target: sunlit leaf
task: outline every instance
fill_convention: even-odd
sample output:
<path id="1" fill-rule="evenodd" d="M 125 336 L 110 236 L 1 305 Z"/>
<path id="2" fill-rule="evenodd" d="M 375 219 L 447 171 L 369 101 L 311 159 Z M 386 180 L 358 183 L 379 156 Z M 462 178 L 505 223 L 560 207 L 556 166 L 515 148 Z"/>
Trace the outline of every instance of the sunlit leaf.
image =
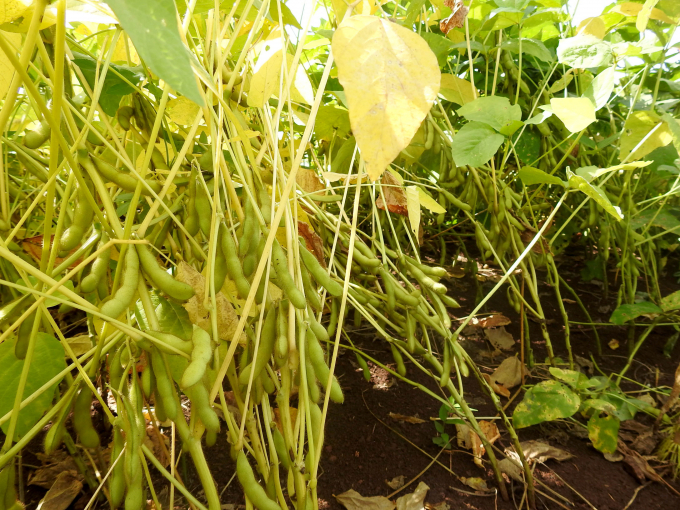
<path id="1" fill-rule="evenodd" d="M 3 100 L 9 90 L 15 70 L 4 52 L 0 51 L 0 100 Z M 10 45 L 18 50 L 21 48 L 22 40 L 21 34 L 17 33 L 1 32 L 1 34 Z"/>
<path id="2" fill-rule="evenodd" d="M 631 304 L 622 304 L 615 309 L 610 318 L 610 322 L 617 325 L 622 325 L 629 321 L 631 321 L 642 315 L 660 313 L 663 311 L 656 305 L 648 301 L 642 301 L 642 302 Z"/>
<path id="3" fill-rule="evenodd" d="M 517 428 L 522 428 L 544 422 L 572 416 L 579 408 L 581 402 L 579 396 L 568 387 L 556 381 L 548 380 L 536 385 L 527 391 L 522 401 L 518 404 L 513 413 L 513 425 Z"/>
<path id="4" fill-rule="evenodd" d="M 615 82 L 615 72 L 616 68 L 612 66 L 599 73 L 591 82 L 589 86 L 583 95 L 590 100 L 595 106 L 596 111 L 600 109 L 606 105 L 614 88 Z"/>
<path id="5" fill-rule="evenodd" d="M 620 208 L 613 206 L 603 190 L 597 186 L 590 183 L 584 178 L 567 170 L 568 181 L 570 188 L 580 190 L 594 200 L 611 215 L 618 220 L 624 219 L 622 215 L 621 216 Z"/>
<path id="6" fill-rule="evenodd" d="M 575 133 L 582 131 L 596 120 L 595 113 L 595 107 L 592 101 L 587 98 L 553 98 L 550 102 L 553 112 L 563 123 L 570 132 Z"/>
<path id="7" fill-rule="evenodd" d="M 485 123 L 479 122 L 470 122 L 462 127 L 456 134 L 453 139 L 452 148 L 452 156 L 457 166 L 471 165 L 472 166 L 480 166 L 488 162 L 502 145 L 505 139 L 503 135 L 497 133 Z"/>
<path id="8" fill-rule="evenodd" d="M 623 129 L 623 133 L 621 137 L 619 157 L 621 161 L 626 160 L 636 160 L 642 158 L 656 149 L 667 145 L 673 141 L 673 136 L 669 124 L 653 112 L 645 111 L 638 111 L 631 114 L 627 120 Z"/>
<path id="9" fill-rule="evenodd" d="M 475 100 L 475 93 L 472 84 L 467 80 L 463 79 L 451 74 L 442 74 L 441 79 L 441 87 L 439 93 L 448 101 L 461 105 L 462 106 Z"/>
<path id="10" fill-rule="evenodd" d="M 549 174 L 539 169 L 525 165 L 518 173 L 519 178 L 526 186 L 537 184 L 552 184 L 564 186 L 565 184 L 559 177 Z"/>
<path id="11" fill-rule="evenodd" d="M 596 67 L 609 64 L 612 57 L 612 51 L 610 43 L 601 40 L 596 36 L 583 34 L 573 37 L 564 39 L 560 39 L 557 50 L 557 54 L 559 63 L 566 64 L 573 68 L 578 68 L 582 69 Z"/>
<path id="12" fill-rule="evenodd" d="M 457 113 L 470 121 L 476 121 L 485 123 L 498 131 L 511 121 L 516 120 L 521 120 L 522 113 L 519 104 L 511 105 L 508 98 L 497 96 L 487 96 L 478 98 L 458 109 Z"/>

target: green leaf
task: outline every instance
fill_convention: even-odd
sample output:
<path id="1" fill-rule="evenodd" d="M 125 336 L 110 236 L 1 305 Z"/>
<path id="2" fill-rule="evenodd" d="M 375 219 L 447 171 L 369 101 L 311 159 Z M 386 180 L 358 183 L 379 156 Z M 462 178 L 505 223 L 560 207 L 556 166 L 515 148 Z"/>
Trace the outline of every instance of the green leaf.
<path id="1" fill-rule="evenodd" d="M 518 172 L 518 176 L 526 186 L 537 184 L 552 184 L 564 186 L 565 184 L 561 179 L 556 176 L 547 173 L 540 169 L 528 166 L 525 166 Z"/>
<path id="2" fill-rule="evenodd" d="M 284 25 L 289 25 L 294 27 L 298 29 L 302 29 L 302 27 L 291 11 L 289 7 L 282 1 L 280 2 L 281 8 L 281 18 Z M 269 11 L 269 15 L 271 19 L 275 24 L 279 24 L 279 14 L 278 9 L 279 1 L 274 1 L 270 2 Z"/>
<path id="3" fill-rule="evenodd" d="M 534 125 L 542 124 L 546 120 L 553 115 L 552 110 L 545 110 L 524 122 L 525 124 Z"/>
<path id="4" fill-rule="evenodd" d="M 523 54 L 531 55 L 545 62 L 552 62 L 555 58 L 543 42 L 534 39 L 522 38 L 521 50 Z M 503 48 L 514 53 L 519 53 L 520 47 L 519 40 L 513 39 L 514 40 L 507 41 L 503 43 Z"/>
<path id="5" fill-rule="evenodd" d="M 627 163 L 606 168 L 599 168 L 595 166 L 580 167 L 576 170 L 576 174 L 584 178 L 587 182 L 591 182 L 596 178 L 611 172 L 622 170 L 631 170 L 648 166 L 652 163 L 648 161 L 639 161 L 635 162 Z"/>
<path id="6" fill-rule="evenodd" d="M 583 96 L 591 100 L 591 101 L 595 106 L 596 111 L 600 109 L 606 105 L 612 92 L 613 92 L 616 66 L 612 66 L 599 73 L 591 82 Z"/>
<path id="7" fill-rule="evenodd" d="M 62 304 L 59 302 L 52 298 L 48 297 L 45 301 L 45 306 L 49 308 Z M 34 289 L 38 284 L 38 280 L 33 276 L 29 275 L 28 278 L 31 285 Z M 55 298 L 63 299 L 64 300 L 68 299 L 65 295 L 58 291 L 57 291 L 52 294 Z M 74 286 L 73 282 L 69 280 L 63 286 L 69 290 L 74 291 Z M 22 278 L 16 282 L 19 285 L 26 286 L 26 284 Z M 30 290 L 23 293 L 26 294 L 31 294 Z"/>
<path id="8" fill-rule="evenodd" d="M 476 121 L 485 123 L 493 127 L 496 131 L 500 131 L 505 125 L 514 120 L 520 121 L 522 116 L 521 107 L 518 105 L 511 105 L 508 98 L 497 96 L 488 96 L 478 98 L 457 110 L 457 113 L 470 121 Z"/>
<path id="9" fill-rule="evenodd" d="M 652 225 L 668 230 L 673 230 L 680 226 L 680 208 L 676 206 L 665 205 L 659 209 L 652 208 L 647 209 L 633 216 L 630 220 L 630 226 L 634 231 L 652 222 Z"/>
<path id="10" fill-rule="evenodd" d="M 617 325 L 622 325 L 629 321 L 633 320 L 638 317 L 645 314 L 662 313 L 662 309 L 653 303 L 646 301 L 641 301 L 643 302 L 632 304 L 623 304 L 615 309 L 610 318 L 610 322 Z"/>
<path id="11" fill-rule="evenodd" d="M 526 129 L 517 140 L 513 135 L 515 151 L 522 162 L 527 163 L 532 163 L 538 159 L 540 155 L 541 141 L 541 135 L 533 130 Z"/>
<path id="12" fill-rule="evenodd" d="M 673 137 L 671 128 L 667 122 L 653 112 L 645 111 L 637 111 L 630 115 L 624 126 L 620 144 L 620 152 L 619 157 L 621 161 L 629 159 L 634 161 L 643 157 L 660 147 L 666 146 L 673 141 Z"/>
<path id="13" fill-rule="evenodd" d="M 610 214 L 619 221 L 623 218 L 618 207 L 613 206 L 604 192 L 601 188 L 588 182 L 586 179 L 567 170 L 568 182 L 570 188 L 577 189 L 581 191 L 594 200 Z"/>
<path id="14" fill-rule="evenodd" d="M 501 8 L 510 8 L 518 10 L 523 10 L 529 2 L 529 0 L 493 0 L 496 5 Z"/>
<path id="15" fill-rule="evenodd" d="M 193 329 L 188 313 L 179 303 L 167 299 L 162 296 L 156 295 L 155 302 L 157 300 L 156 311 L 161 331 L 173 334 L 187 341 L 191 340 Z"/>
<path id="16" fill-rule="evenodd" d="M 577 68 L 581 69 L 598 67 L 609 64 L 612 58 L 612 49 L 610 43 L 601 40 L 594 36 L 583 34 L 569 38 L 561 39 L 558 44 L 557 53 L 559 63 L 565 64 L 573 68 Z"/>
<path id="17" fill-rule="evenodd" d="M 107 4 L 111 7 L 123 27 L 132 40 L 140 56 L 154 73 L 176 90 L 199 105 L 204 104 L 191 64 L 190 52 L 183 42 L 179 32 L 175 4 L 167 0 L 107 0 Z"/>
<path id="18" fill-rule="evenodd" d="M 489 15 L 489 21 L 484 26 L 484 30 L 494 31 L 504 29 L 519 24 L 524 14 L 522 10 L 519 9 L 502 7 L 494 10 Z"/>
<path id="19" fill-rule="evenodd" d="M 663 311 L 670 311 L 680 309 L 680 290 L 675 292 L 662 298 L 660 305 Z"/>
<path id="20" fill-rule="evenodd" d="M 324 105 L 319 108 L 315 123 L 315 131 L 317 138 L 330 140 L 335 132 L 338 137 L 345 138 L 351 129 L 348 110 L 334 105 Z"/>
<path id="21" fill-rule="evenodd" d="M 663 112 L 661 118 L 665 121 L 669 128 L 671 135 L 673 144 L 677 152 L 680 153 L 680 125 L 676 119 L 666 112 Z"/>
<path id="22" fill-rule="evenodd" d="M 406 28 L 411 28 L 415 21 L 422 12 L 422 8 L 425 3 L 425 0 L 412 0 L 409 4 L 403 24 Z"/>
<path id="23" fill-rule="evenodd" d="M 449 54 L 454 48 L 454 43 L 450 40 L 440 35 L 427 32 L 422 34 L 422 38 L 427 42 L 430 48 L 435 55 L 438 63 L 440 67 L 445 65 Z"/>
<path id="24" fill-rule="evenodd" d="M 118 65 L 110 63 L 104 82 L 102 92 L 99 99 L 99 103 L 105 113 L 110 116 L 114 116 L 119 106 L 122 97 L 131 93 L 135 90 L 132 86 L 122 79 L 116 72 L 123 76 L 126 80 L 135 85 L 139 83 L 144 77 L 141 67 L 131 67 Z M 97 61 L 85 54 L 74 52 L 74 56 L 73 63 L 79 67 L 88 84 L 90 89 L 94 89 L 96 78 L 97 80 L 97 69 L 99 65 L 101 74 L 101 67 Z"/>
<path id="25" fill-rule="evenodd" d="M 602 417 L 598 414 L 593 415 L 588 422 L 588 431 L 589 437 L 596 449 L 604 453 L 613 453 L 617 450 L 618 433 L 620 422 L 618 418 L 610 415 Z"/>
<path id="26" fill-rule="evenodd" d="M 593 385 L 584 374 L 578 371 L 558 368 L 556 367 L 550 367 L 549 371 L 555 378 L 566 383 L 576 389 L 586 389 Z"/>
<path id="27" fill-rule="evenodd" d="M 605 412 L 609 414 L 613 414 L 616 412 L 616 408 L 608 401 L 596 398 L 592 398 L 594 399 L 589 399 L 583 402 L 581 408 L 581 412 L 588 416 L 590 410 L 600 411 Z"/>
<path id="28" fill-rule="evenodd" d="M 452 147 L 452 156 L 457 166 L 471 165 L 476 167 L 487 163 L 494 155 L 504 142 L 505 138 L 501 135 L 497 133 L 486 124 L 479 122 L 471 122 L 462 127 L 454 137 Z"/>
<path id="29" fill-rule="evenodd" d="M 544 422 L 572 416 L 580 407 L 580 398 L 568 387 L 556 381 L 549 380 L 539 383 L 527 391 L 522 401 L 516 407 L 513 414 L 513 423 L 516 428 L 522 428 Z"/>
<path id="30" fill-rule="evenodd" d="M 215 0 L 197 0 L 194 7 L 193 12 L 194 15 L 205 13 L 210 10 L 215 8 Z M 175 0 L 176 5 L 180 15 L 182 16 L 186 13 L 187 5 L 185 0 Z M 220 0 L 220 5 L 224 0 Z"/>
<path id="31" fill-rule="evenodd" d="M 520 120 L 511 120 L 504 125 L 499 131 L 502 134 L 506 136 L 511 136 L 525 124 Z"/>
<path id="32" fill-rule="evenodd" d="M 60 342 L 55 338 L 45 333 L 38 332 L 35 341 L 35 349 L 23 395 L 23 399 L 28 397 L 60 372 L 66 367 L 64 350 Z M 18 390 L 20 376 L 24 366 L 25 360 L 18 360 L 14 354 L 14 342 L 6 341 L 0 344 L 0 407 L 0 417 L 13 410 L 14 400 Z M 46 410 L 50 408 L 58 382 L 40 395 L 31 403 L 21 410 L 18 417 L 14 440 L 16 441 L 28 432 L 38 421 Z M 9 420 L 2 425 L 2 430 L 7 434 L 9 425 Z"/>

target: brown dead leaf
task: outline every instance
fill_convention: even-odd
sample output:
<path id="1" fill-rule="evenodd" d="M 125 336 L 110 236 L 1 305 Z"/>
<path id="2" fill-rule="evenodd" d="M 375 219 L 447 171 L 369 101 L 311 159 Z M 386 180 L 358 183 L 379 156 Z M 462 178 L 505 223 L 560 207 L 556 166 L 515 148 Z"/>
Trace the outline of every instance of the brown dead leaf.
<path id="1" fill-rule="evenodd" d="M 336 500 L 348 510 L 394 510 L 395 506 L 390 500 L 383 496 L 364 497 L 354 490 L 352 489 L 339 495 L 335 496 Z"/>
<path id="2" fill-rule="evenodd" d="M 381 181 L 381 188 L 382 192 L 380 197 L 376 201 L 376 206 L 384 211 L 386 202 L 389 212 L 406 216 L 408 215 L 407 200 L 402 184 L 397 179 L 389 170 L 382 174 Z"/>
<path id="3" fill-rule="evenodd" d="M 540 440 L 529 440 L 521 443 L 522 450 L 526 459 L 528 462 L 535 461 L 542 463 L 550 459 L 561 461 L 567 460 L 573 457 L 573 455 L 562 449 L 554 447 Z"/>
<path id="4" fill-rule="evenodd" d="M 407 494 L 397 499 L 396 506 L 397 510 L 424 510 L 424 502 L 430 487 L 421 480 L 413 493 Z"/>
<path id="5" fill-rule="evenodd" d="M 37 236 L 29 238 L 25 238 L 21 244 L 22 248 L 34 258 L 36 262 L 40 262 L 42 256 L 43 246 L 43 236 Z M 56 257 L 55 260 L 55 265 L 61 264 L 66 258 Z M 72 263 L 68 268 L 71 269 L 78 265 L 82 259 L 78 259 Z M 79 247 L 77 247 L 69 252 L 69 256 L 79 248 Z M 55 237 L 52 236 L 52 243 Z M 51 242 L 48 248 L 51 249 Z"/>
<path id="6" fill-rule="evenodd" d="M 463 477 L 458 478 L 461 482 L 477 491 L 487 491 L 488 487 L 485 480 L 479 477 L 468 477 L 470 478 Z"/>
<path id="7" fill-rule="evenodd" d="M 462 28 L 466 17 L 469 11 L 469 9 L 464 5 L 463 0 L 444 0 L 444 4 L 452 10 L 452 14 L 448 17 L 440 21 L 440 30 L 446 35 L 452 28 Z"/>
<path id="8" fill-rule="evenodd" d="M 45 495 L 40 505 L 41 510 L 66 510 L 82 490 L 83 485 L 76 472 L 70 471 L 64 471 L 59 474 L 51 487 Z"/>
<path id="9" fill-rule="evenodd" d="M 405 481 L 405 477 L 404 475 L 400 475 L 398 476 L 393 478 L 391 481 L 385 480 L 385 482 L 388 486 L 394 490 L 396 490 L 400 488 L 404 485 Z"/>
<path id="10" fill-rule="evenodd" d="M 631 443 L 631 447 L 636 451 L 642 455 L 650 455 L 655 449 L 660 439 L 658 435 L 651 431 L 641 434 Z"/>
<path id="11" fill-rule="evenodd" d="M 480 319 L 477 324 L 483 328 L 494 328 L 504 326 L 511 324 L 511 320 L 499 312 L 492 315 L 483 319 Z"/>
<path id="12" fill-rule="evenodd" d="M 504 326 L 500 326 L 502 327 L 486 329 L 484 331 L 486 337 L 492 345 L 496 348 L 504 350 L 510 350 L 515 346 L 515 342 L 511 334 L 507 332 Z"/>
<path id="13" fill-rule="evenodd" d="M 481 467 L 483 462 L 481 460 L 485 452 L 485 449 L 479 436 L 472 428 L 465 424 L 456 424 L 457 434 L 457 445 L 461 447 L 472 450 L 475 464 Z M 489 421 L 481 420 L 479 423 L 481 431 L 492 445 L 500 436 L 499 430 L 495 424 Z"/>
<path id="14" fill-rule="evenodd" d="M 642 483 L 647 479 L 658 482 L 663 482 L 663 480 L 641 455 L 628 447 L 623 441 L 619 440 L 617 445 L 617 449 L 624 457 L 623 462 L 630 470 L 635 477 Z"/>
<path id="15" fill-rule="evenodd" d="M 308 250 L 313 253 L 323 268 L 327 267 L 324 255 L 322 238 L 314 232 L 308 224 L 300 221 L 298 221 L 298 234 L 305 240 L 305 244 Z"/>
<path id="16" fill-rule="evenodd" d="M 296 182 L 301 189 L 307 193 L 313 193 L 326 189 L 314 170 L 307 168 L 299 167 L 296 177 Z"/>
<path id="17" fill-rule="evenodd" d="M 510 391 L 502 384 L 498 383 L 492 379 L 491 375 L 486 374 L 482 374 L 484 378 L 496 394 L 504 397 L 508 399 L 511 395 Z"/>
<path id="18" fill-rule="evenodd" d="M 71 456 L 67 454 L 64 450 L 57 450 L 51 457 L 38 452 L 38 456 L 44 465 L 35 471 L 29 479 L 29 484 L 38 486 L 47 489 L 51 488 L 59 474 L 63 472 L 69 471 L 77 473 L 77 467 Z"/>
<path id="19" fill-rule="evenodd" d="M 400 422 L 405 422 L 413 424 L 417 424 L 426 423 L 426 420 L 421 419 L 416 416 L 409 416 L 391 412 L 387 415 L 394 420 Z"/>
<path id="20" fill-rule="evenodd" d="M 521 383 L 523 372 L 526 373 L 526 369 L 523 365 L 520 359 L 516 356 L 512 356 L 505 359 L 496 369 L 490 377 L 492 381 L 506 388 L 511 388 L 515 387 Z"/>
<path id="21" fill-rule="evenodd" d="M 523 474 L 522 469 L 520 465 L 510 458 L 506 458 L 501 460 L 498 464 L 501 472 L 505 474 L 510 478 L 520 483 L 523 483 Z"/>
<path id="22" fill-rule="evenodd" d="M 613 339 L 608 342 L 608 347 L 609 345 L 610 349 L 614 350 L 618 349 L 620 345 L 618 341 L 619 340 Z"/>
<path id="23" fill-rule="evenodd" d="M 154 454 L 154 455 L 164 467 L 168 467 L 170 463 L 170 459 L 168 455 L 168 449 L 170 445 L 169 438 L 158 429 L 154 428 L 153 424 L 148 424 L 146 428 L 146 435 L 144 439 L 144 443 Z"/>
<path id="24" fill-rule="evenodd" d="M 574 300 L 566 298 L 562 298 L 562 301 L 567 304 L 575 304 L 578 303 Z"/>
<path id="25" fill-rule="evenodd" d="M 459 279 L 464 277 L 466 274 L 465 269 L 461 267 L 454 267 L 450 269 L 449 268 L 448 273 L 451 277 Z"/>
<path id="26" fill-rule="evenodd" d="M 195 294 L 192 298 L 182 305 L 187 311 L 191 322 L 209 332 L 213 331 L 211 327 L 210 311 L 203 306 L 203 298 L 205 290 L 205 277 L 186 262 L 183 261 L 179 263 L 176 279 L 192 286 L 195 290 Z M 237 327 L 239 319 L 233 307 L 220 291 L 216 296 L 217 322 L 218 335 L 222 340 L 230 341 Z"/>
<path id="27" fill-rule="evenodd" d="M 76 356 L 80 356 L 88 352 L 93 346 L 91 341 L 89 335 L 85 334 L 65 339 L 73 351 Z"/>
<path id="28" fill-rule="evenodd" d="M 672 408 L 677 401 L 680 396 L 680 363 L 675 371 L 674 378 L 674 384 L 671 392 L 668 398 L 661 407 L 660 412 L 655 422 L 654 429 L 656 430 L 665 414 Z"/>

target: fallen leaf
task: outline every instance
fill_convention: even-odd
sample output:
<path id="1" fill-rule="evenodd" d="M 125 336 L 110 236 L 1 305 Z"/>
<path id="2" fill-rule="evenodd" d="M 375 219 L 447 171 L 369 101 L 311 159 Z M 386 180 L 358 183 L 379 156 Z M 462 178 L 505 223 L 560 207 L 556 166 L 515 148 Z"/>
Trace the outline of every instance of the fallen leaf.
<path id="1" fill-rule="evenodd" d="M 613 453 L 604 453 L 603 455 L 606 460 L 610 462 L 618 462 L 623 461 L 624 457 L 621 453 L 617 452 Z"/>
<path id="2" fill-rule="evenodd" d="M 77 474 L 72 471 L 64 471 L 59 474 L 51 487 L 45 495 L 39 506 L 43 510 L 65 510 L 81 492 L 83 485 Z"/>
<path id="3" fill-rule="evenodd" d="M 511 334 L 507 332 L 504 326 L 498 328 L 484 329 L 486 337 L 494 347 L 504 350 L 509 350 L 513 348 L 515 344 L 515 342 Z"/>
<path id="4" fill-rule="evenodd" d="M 408 212 L 406 195 L 402 184 L 389 169 L 381 176 L 381 194 L 376 201 L 376 206 L 384 211 L 386 202 L 389 212 L 406 216 Z"/>
<path id="5" fill-rule="evenodd" d="M 592 373 L 594 369 L 594 365 L 592 361 L 580 356 L 576 355 L 575 354 L 574 359 L 578 365 L 582 368 L 585 368 L 588 373 Z"/>
<path id="6" fill-rule="evenodd" d="M 609 342 L 608 341 L 608 346 L 613 350 L 614 350 L 618 349 L 620 345 L 618 341 L 619 340 L 613 339 Z"/>
<path id="7" fill-rule="evenodd" d="M 560 461 L 567 460 L 573 457 L 573 455 L 566 451 L 552 446 L 540 440 L 529 440 L 520 443 L 527 462 L 535 461 L 542 463 L 550 459 L 554 459 Z"/>
<path id="8" fill-rule="evenodd" d="M 424 502 L 430 487 L 421 480 L 413 493 L 407 494 L 397 499 L 396 506 L 397 510 L 424 510 Z"/>
<path id="9" fill-rule="evenodd" d="M 76 356 L 80 356 L 88 352 L 93 346 L 91 341 L 89 335 L 85 334 L 86 335 L 79 335 L 75 337 L 67 338 L 66 340 Z"/>
<path id="10" fill-rule="evenodd" d="M 339 495 L 335 496 L 336 500 L 348 510 L 393 510 L 396 505 L 384 496 L 364 497 L 354 490 L 351 489 Z"/>
<path id="11" fill-rule="evenodd" d="M 578 303 L 574 300 L 566 298 L 563 298 L 562 301 L 567 304 L 575 304 Z"/>
<path id="12" fill-rule="evenodd" d="M 457 446 L 472 450 L 475 464 L 481 467 L 483 462 L 481 460 L 485 452 L 485 449 L 479 436 L 472 428 L 465 424 L 456 424 L 457 434 Z M 499 430 L 495 424 L 489 421 L 481 420 L 479 423 L 480 429 L 490 443 L 493 444 L 500 436 Z"/>
<path id="13" fill-rule="evenodd" d="M 444 4 L 452 10 L 452 14 L 440 22 L 440 30 L 446 35 L 452 28 L 462 28 L 464 25 L 465 19 L 469 11 L 469 9 L 464 5 L 463 0 L 444 0 Z"/>
<path id="14" fill-rule="evenodd" d="M 168 449 L 170 445 L 169 439 L 163 432 L 156 428 L 152 424 L 148 424 L 146 428 L 146 435 L 144 439 L 144 443 L 153 453 L 156 458 L 164 467 L 168 467 L 170 463 L 170 459 L 168 455 Z"/>
<path id="15" fill-rule="evenodd" d="M 349 107 L 350 124 L 366 165 L 366 170 L 370 178 L 375 181 L 387 167 L 411 141 L 436 99 L 440 86 L 440 69 L 435 55 L 425 40 L 411 30 L 385 19 L 369 16 L 352 16 L 344 20 L 334 34 L 332 42 L 332 50 L 336 60 L 339 80 L 344 89 Z"/>
<path id="16" fill-rule="evenodd" d="M 458 478 L 461 482 L 477 491 L 484 491 L 489 490 L 485 480 L 479 477 L 468 477 L 470 478 L 463 477 Z"/>
<path id="17" fill-rule="evenodd" d="M 394 490 L 401 488 L 404 485 L 405 481 L 405 476 L 403 475 L 398 475 L 400 476 L 395 477 L 390 481 L 385 480 L 385 482 L 388 486 Z"/>
<path id="18" fill-rule="evenodd" d="M 448 271 L 449 275 L 454 278 L 462 278 L 464 277 L 466 273 L 464 269 L 465 268 L 458 267 L 454 267 L 449 270 Z"/>
<path id="19" fill-rule="evenodd" d="M 394 420 L 400 422 L 405 422 L 413 424 L 417 424 L 426 423 L 427 421 L 419 418 L 415 416 L 409 416 L 391 412 L 387 415 Z"/>
<path id="20" fill-rule="evenodd" d="M 516 356 L 512 356 L 507 358 L 498 366 L 490 377 L 490 379 L 496 383 L 501 385 L 506 388 L 513 388 L 521 383 L 523 372 L 526 373 L 526 369 L 520 359 Z"/>
<path id="21" fill-rule="evenodd" d="M 671 392 L 667 400 L 663 404 L 655 423 L 655 430 L 657 429 L 663 417 L 676 403 L 680 394 L 680 363 L 675 371 L 674 378 L 674 384 Z"/>
<path id="22" fill-rule="evenodd" d="M 308 168 L 300 167 L 296 176 L 296 184 L 306 193 L 311 194 L 326 189 L 314 170 Z"/>
<path id="23" fill-rule="evenodd" d="M 641 434 L 631 443 L 631 447 L 637 452 L 642 455 L 650 455 L 655 449 L 659 441 L 659 436 L 651 431 Z"/>
<path id="24" fill-rule="evenodd" d="M 495 382 L 490 375 L 486 374 L 482 374 L 484 378 L 496 394 L 504 397 L 509 398 L 511 394 L 509 390 L 502 384 Z"/>
<path id="25" fill-rule="evenodd" d="M 41 487 L 45 489 L 50 489 L 58 475 L 63 472 L 70 472 L 77 473 L 77 467 L 72 457 L 63 450 L 58 450 L 49 457 L 39 452 L 38 456 L 43 461 L 43 465 L 38 470 L 34 471 L 29 479 L 29 484 Z"/>
<path id="26" fill-rule="evenodd" d="M 515 461 L 510 458 L 505 458 L 498 462 L 500 471 L 505 474 L 510 478 L 518 482 L 523 483 L 523 472 L 521 466 L 516 463 Z"/>
<path id="27" fill-rule="evenodd" d="M 323 242 L 319 235 L 314 232 L 310 226 L 310 225 L 304 222 L 298 221 L 298 234 L 305 240 L 305 244 L 308 250 L 313 253 L 323 268 L 327 267 L 324 255 L 323 246 Z"/>
<path id="28" fill-rule="evenodd" d="M 176 279 L 190 285 L 194 288 L 195 294 L 192 298 L 182 305 L 188 311 L 190 321 L 208 332 L 212 331 L 210 311 L 203 306 L 203 298 L 205 290 L 205 277 L 186 262 L 182 261 L 178 266 Z M 217 328 L 219 338 L 223 340 L 230 341 L 236 329 L 239 319 L 234 309 L 222 292 L 216 294 Z"/>
<path id="29" fill-rule="evenodd" d="M 502 314 L 498 313 L 482 319 L 480 319 L 477 324 L 483 328 L 494 328 L 504 326 L 511 324 L 511 320 Z"/>

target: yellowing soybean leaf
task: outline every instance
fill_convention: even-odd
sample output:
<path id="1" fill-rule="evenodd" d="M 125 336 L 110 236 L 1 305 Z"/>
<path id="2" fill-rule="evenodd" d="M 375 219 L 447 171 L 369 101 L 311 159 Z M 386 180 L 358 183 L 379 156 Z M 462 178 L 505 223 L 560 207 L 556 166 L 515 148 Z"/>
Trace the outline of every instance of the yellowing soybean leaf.
<path id="1" fill-rule="evenodd" d="M 662 115 L 662 119 L 666 122 L 669 128 L 672 138 L 674 147 L 680 152 L 680 125 L 676 119 L 672 117 L 669 113 L 664 112 Z"/>
<path id="2" fill-rule="evenodd" d="M 169 101 L 167 105 L 170 119 L 177 124 L 182 126 L 191 125 L 194 121 L 200 109 L 198 105 L 183 95 Z"/>
<path id="3" fill-rule="evenodd" d="M 641 10 L 637 17 L 636 23 L 636 27 L 639 32 L 642 33 L 646 30 L 648 22 L 650 18 L 652 10 L 658 2 L 658 0 L 646 0 Z"/>
<path id="4" fill-rule="evenodd" d="M 12 78 L 14 74 L 14 69 L 4 52 L 0 52 L 0 100 L 4 99 L 10 87 Z M 21 34 L 15 33 L 2 32 L 2 35 L 9 44 L 18 49 L 21 45 Z M 0 9 L 0 15 L 2 12 Z"/>
<path id="5" fill-rule="evenodd" d="M 603 39 L 606 33 L 606 30 L 604 22 L 601 18 L 597 17 L 591 17 L 583 20 L 579 25 L 577 29 L 577 34 L 581 34 L 590 35 L 594 36 L 601 40 Z"/>
<path id="6" fill-rule="evenodd" d="M 565 125 L 568 130 L 573 133 L 579 132 L 587 127 L 596 120 L 595 113 L 595 107 L 591 100 L 587 98 L 554 98 L 550 100 L 553 112 Z"/>
<path id="7" fill-rule="evenodd" d="M 605 106 L 614 88 L 615 70 L 616 70 L 615 65 L 606 69 L 600 73 L 593 79 L 583 95 L 592 101 L 595 106 L 596 111 Z"/>
<path id="8" fill-rule="evenodd" d="M 562 90 L 568 86 L 573 79 L 573 75 L 570 71 L 568 74 L 564 74 L 561 78 L 554 82 L 548 90 L 549 93 L 553 94 Z"/>
<path id="9" fill-rule="evenodd" d="M 446 209 L 443 207 L 435 200 L 422 189 L 423 188 L 418 187 L 419 199 L 420 205 L 425 208 L 436 214 L 442 214 L 446 212 Z"/>
<path id="10" fill-rule="evenodd" d="M 414 185 L 404 187 L 407 200 L 407 206 L 409 221 L 413 232 L 418 236 L 421 215 L 420 206 L 420 199 L 419 188 Z"/>
<path id="11" fill-rule="evenodd" d="M 468 81 L 451 74 L 441 74 L 441 85 L 439 93 L 448 101 L 458 104 L 462 106 L 475 100 L 475 93 L 472 84 Z"/>
<path id="12" fill-rule="evenodd" d="M 440 73 L 436 58 L 427 44 L 420 36 L 397 24 L 373 16 L 354 16 L 345 20 L 334 33 L 332 47 L 338 69 L 338 78 L 346 93 L 352 130 L 365 161 L 368 175 L 375 181 L 387 167 L 411 141 L 437 96 L 440 86 Z"/>
<path id="13" fill-rule="evenodd" d="M 9 23 L 22 16 L 25 12 L 32 4 L 32 0 L 0 0 L 0 24 Z"/>
<path id="14" fill-rule="evenodd" d="M 623 217 L 620 212 L 620 208 L 613 206 L 603 190 L 597 186 L 590 183 L 583 177 L 575 174 L 567 169 L 568 181 L 570 188 L 577 189 L 583 192 L 598 203 L 603 208 L 616 219 L 620 221 Z"/>
<path id="15" fill-rule="evenodd" d="M 281 49 L 270 57 L 256 72 L 250 82 L 250 88 L 248 98 L 248 106 L 263 107 L 266 102 L 274 95 L 279 95 L 281 84 L 281 67 L 284 53 Z M 295 73 L 294 81 L 291 91 L 291 99 L 296 102 L 311 104 L 313 101 L 313 91 L 311 85 L 303 67 L 299 63 Z M 290 74 L 294 57 L 286 52 L 286 65 Z M 285 80 L 282 86 L 286 87 Z"/>
<path id="16" fill-rule="evenodd" d="M 623 133 L 621 137 L 619 157 L 621 161 L 628 160 L 637 160 L 647 155 L 657 148 L 665 146 L 672 142 L 673 137 L 669 125 L 665 122 L 657 115 L 651 112 L 645 111 L 637 111 L 630 115 L 624 126 Z"/>
<path id="17" fill-rule="evenodd" d="M 616 12 L 626 16 L 638 17 L 644 6 L 642 4 L 630 2 L 625 2 L 612 8 L 610 12 Z M 661 10 L 657 8 L 652 8 L 649 14 L 649 19 L 659 20 L 665 23 L 674 24 L 674 21 Z"/>

